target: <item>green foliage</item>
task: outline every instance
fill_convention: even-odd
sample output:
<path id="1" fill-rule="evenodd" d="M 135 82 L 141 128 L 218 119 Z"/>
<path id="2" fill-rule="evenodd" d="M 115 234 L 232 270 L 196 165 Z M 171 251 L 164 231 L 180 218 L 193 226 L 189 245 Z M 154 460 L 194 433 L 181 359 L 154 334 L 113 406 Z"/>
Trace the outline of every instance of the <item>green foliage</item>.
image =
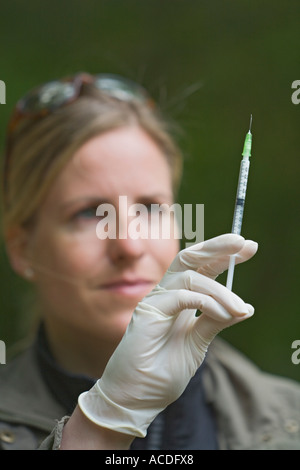
<path id="1" fill-rule="evenodd" d="M 15 101 L 30 88 L 43 81 L 78 71 L 121 73 L 143 83 L 169 116 L 184 129 L 179 138 L 186 156 L 186 170 L 180 196 L 180 203 L 205 203 L 205 238 L 230 231 L 241 152 L 251 112 L 253 116 L 253 148 L 242 234 L 259 242 L 259 251 L 255 259 L 235 270 L 234 291 L 257 308 L 253 319 L 222 334 L 256 361 L 259 367 L 298 379 L 300 370 L 291 361 L 291 342 L 300 338 L 299 301 L 299 209 L 299 137 L 300 107 L 291 103 L 291 83 L 299 77 L 299 1 L 241 0 L 197 0 L 103 0 L 61 0 L 29 1 L 13 0 L 1 4 L 0 27 L 1 48 L 0 65 L 0 79 L 6 83 L 6 104 L 0 105 L 0 136 L 2 145 L 7 119 Z M 30 322 L 28 288 L 11 273 L 5 254 L 2 249 L 0 271 L 1 293 L 0 338 L 10 344 L 23 337 Z"/>

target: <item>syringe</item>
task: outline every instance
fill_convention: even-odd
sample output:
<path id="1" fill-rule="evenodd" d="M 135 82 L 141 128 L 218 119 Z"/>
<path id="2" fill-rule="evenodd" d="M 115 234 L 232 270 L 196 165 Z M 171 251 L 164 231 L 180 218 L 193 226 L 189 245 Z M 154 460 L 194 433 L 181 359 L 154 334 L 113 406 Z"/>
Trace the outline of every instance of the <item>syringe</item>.
<path id="1" fill-rule="evenodd" d="M 240 166 L 240 170 L 237 191 L 234 213 L 232 228 L 231 232 L 240 235 L 242 225 L 244 208 L 246 193 L 250 163 L 249 157 L 251 156 L 252 136 L 251 132 L 252 122 L 252 114 L 250 118 L 250 123 L 249 130 L 246 136 L 242 153 L 243 157 Z M 232 288 L 233 279 L 235 264 L 235 255 L 231 255 L 230 259 L 227 278 L 226 286 L 230 291 Z"/>

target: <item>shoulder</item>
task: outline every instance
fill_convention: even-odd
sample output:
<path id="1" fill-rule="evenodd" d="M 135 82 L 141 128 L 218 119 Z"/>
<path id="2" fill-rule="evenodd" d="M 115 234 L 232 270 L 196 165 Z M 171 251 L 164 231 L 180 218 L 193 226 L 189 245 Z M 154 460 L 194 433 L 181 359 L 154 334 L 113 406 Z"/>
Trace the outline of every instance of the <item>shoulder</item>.
<path id="1" fill-rule="evenodd" d="M 300 384 L 295 381 L 266 373 L 262 371 L 246 357 L 222 339 L 218 338 L 212 344 L 207 357 L 204 379 L 205 390 L 207 399 L 216 413 L 220 435 L 221 445 L 227 448 L 300 448 Z"/>
<path id="2" fill-rule="evenodd" d="M 5 365 L 1 365 L 0 370 L 0 393 L 1 397 L 0 406 L 0 448 L 7 449 L 14 449 L 35 448 L 44 437 L 49 434 L 53 428 L 57 419 L 64 415 L 64 411 L 60 406 L 53 398 L 42 378 L 39 371 L 33 350 L 31 348 Z"/>

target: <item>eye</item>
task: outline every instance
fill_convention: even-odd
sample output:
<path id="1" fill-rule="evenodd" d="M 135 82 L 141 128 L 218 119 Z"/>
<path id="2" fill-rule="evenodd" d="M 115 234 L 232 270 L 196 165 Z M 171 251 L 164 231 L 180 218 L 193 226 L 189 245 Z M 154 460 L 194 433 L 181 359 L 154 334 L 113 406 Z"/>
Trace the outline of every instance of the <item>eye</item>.
<path id="1" fill-rule="evenodd" d="M 76 212 L 74 216 L 75 219 L 84 220 L 88 220 L 96 218 L 96 211 L 97 207 L 95 206 L 91 207 L 84 208 Z"/>
<path id="2" fill-rule="evenodd" d="M 140 203 L 146 208 L 149 215 L 153 214 L 164 214 L 169 212 L 169 205 L 167 201 L 163 198 L 157 198 L 153 197 L 155 198 L 148 198 L 142 199 L 138 202 Z"/>
<path id="3" fill-rule="evenodd" d="M 170 213 L 169 212 L 169 205 L 165 203 L 153 203 L 148 205 L 147 208 L 148 212 L 154 215 L 154 214 L 158 214 L 162 215 Z"/>
<path id="4" fill-rule="evenodd" d="M 147 203 L 143 205 L 146 207 L 146 208 L 149 214 L 151 214 L 151 213 L 153 210 L 153 204 L 151 203 Z"/>

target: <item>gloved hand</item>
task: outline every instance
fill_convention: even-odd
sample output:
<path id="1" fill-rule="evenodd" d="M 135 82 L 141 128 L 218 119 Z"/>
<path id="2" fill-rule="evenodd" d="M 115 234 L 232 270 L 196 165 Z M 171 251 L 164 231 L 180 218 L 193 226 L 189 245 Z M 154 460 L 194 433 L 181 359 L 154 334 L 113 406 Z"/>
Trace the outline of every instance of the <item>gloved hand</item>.
<path id="1" fill-rule="evenodd" d="M 237 254 L 236 262 L 242 262 L 250 258 L 256 252 L 257 244 L 232 234 L 227 234 L 193 246 L 179 252 L 160 283 L 137 306 L 123 338 L 110 359 L 102 376 L 91 390 L 80 395 L 79 405 L 84 414 L 96 424 L 123 433 L 141 437 L 146 435 L 147 429 L 158 413 L 179 397 L 196 371 L 203 361 L 209 344 L 218 332 L 227 327 L 252 316 L 255 309 L 213 279 L 228 267 L 230 255 Z M 194 316 L 198 308 L 203 313 L 198 317 Z"/>

